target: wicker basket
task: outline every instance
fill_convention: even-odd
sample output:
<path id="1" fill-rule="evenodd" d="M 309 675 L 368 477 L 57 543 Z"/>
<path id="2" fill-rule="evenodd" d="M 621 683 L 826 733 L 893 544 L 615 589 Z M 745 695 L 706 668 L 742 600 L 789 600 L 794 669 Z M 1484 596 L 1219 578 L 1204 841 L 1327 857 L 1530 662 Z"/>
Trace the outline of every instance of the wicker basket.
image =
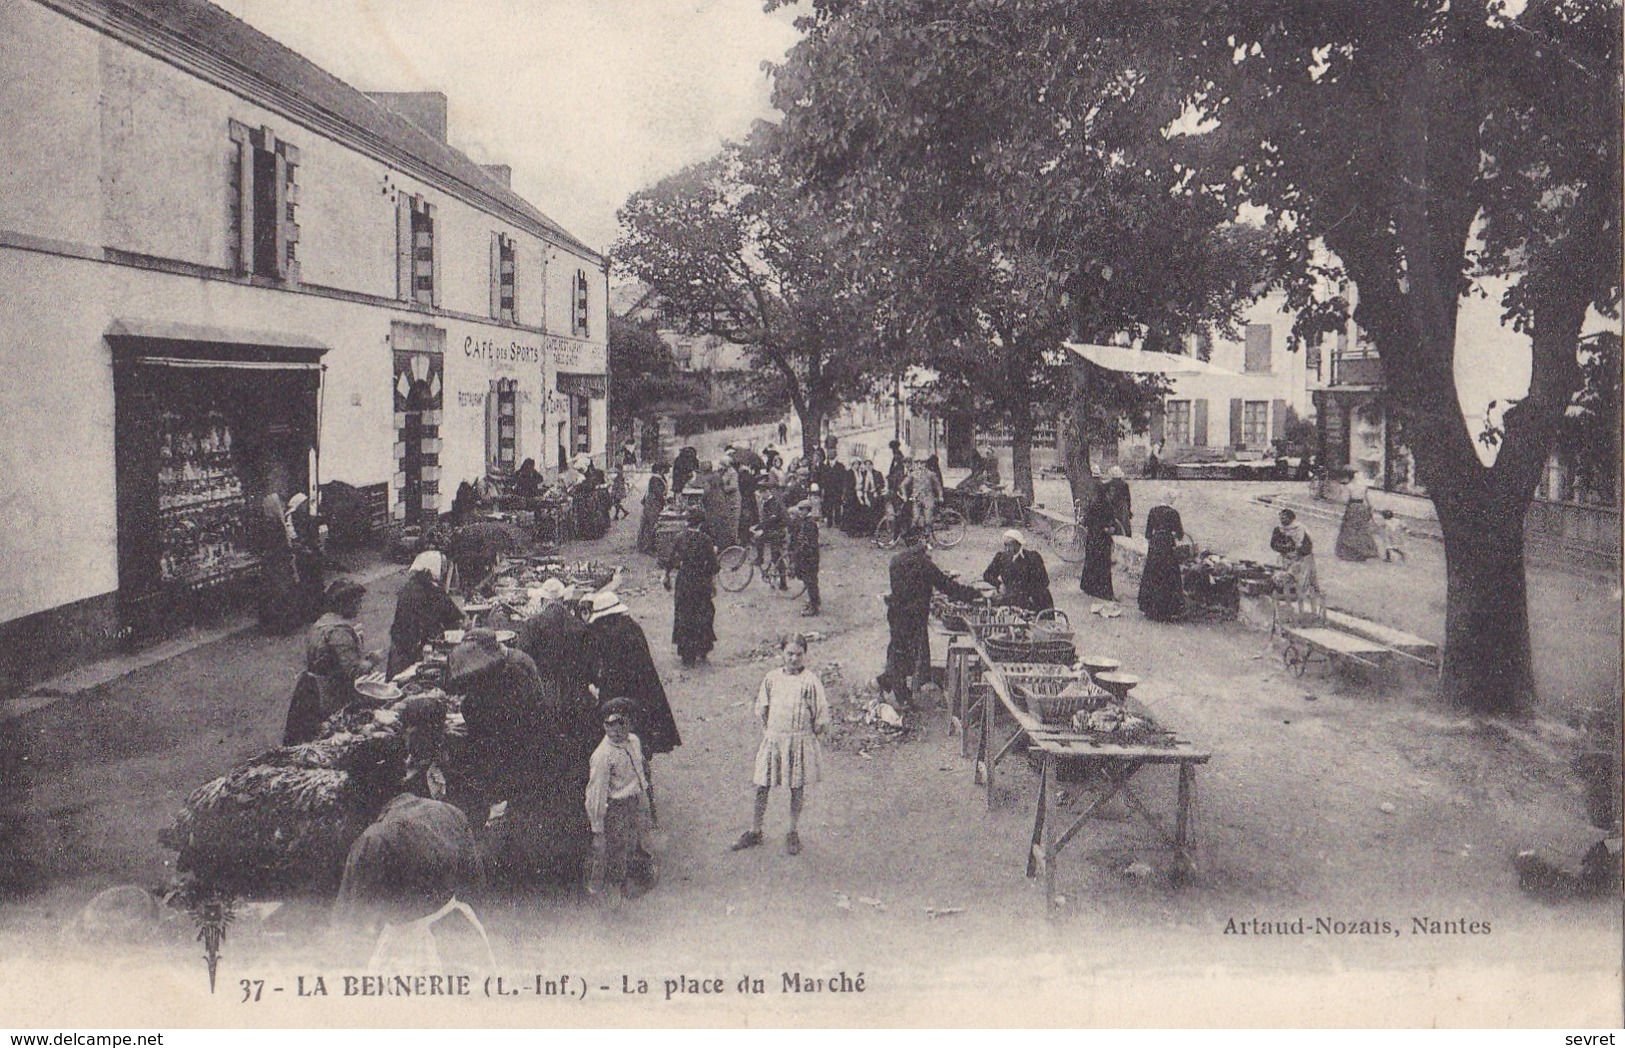
<path id="1" fill-rule="evenodd" d="M 1012 684 L 1012 688 L 1031 713 L 1047 724 L 1065 725 L 1070 723 L 1074 714 L 1080 711 L 1091 711 L 1112 700 L 1110 694 L 1080 677 L 1070 678 L 1051 678 L 1029 677 Z"/>
<path id="2" fill-rule="evenodd" d="M 1000 638 L 989 636 L 982 641 L 989 656 L 997 663 L 1049 663 L 1069 665 L 1076 659 L 1076 651 L 1070 640 L 1035 640 L 1030 635 Z"/>

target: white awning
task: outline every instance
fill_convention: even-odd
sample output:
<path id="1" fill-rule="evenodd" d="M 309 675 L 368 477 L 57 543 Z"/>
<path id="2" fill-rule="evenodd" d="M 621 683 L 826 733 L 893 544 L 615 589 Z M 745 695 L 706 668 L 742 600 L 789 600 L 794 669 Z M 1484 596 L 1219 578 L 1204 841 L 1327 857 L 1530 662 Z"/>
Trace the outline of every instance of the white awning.
<path id="1" fill-rule="evenodd" d="M 331 347 L 304 334 L 275 331 L 236 329 L 139 318 L 120 318 L 115 320 L 105 333 L 108 338 L 117 338 L 202 343 L 325 352 Z"/>
<path id="2" fill-rule="evenodd" d="M 1068 351 L 1102 368 L 1116 372 L 1171 375 L 1188 375 L 1192 374 L 1234 376 L 1238 373 L 1191 356 L 1139 350 L 1125 347 L 1074 343 L 1062 343 Z"/>

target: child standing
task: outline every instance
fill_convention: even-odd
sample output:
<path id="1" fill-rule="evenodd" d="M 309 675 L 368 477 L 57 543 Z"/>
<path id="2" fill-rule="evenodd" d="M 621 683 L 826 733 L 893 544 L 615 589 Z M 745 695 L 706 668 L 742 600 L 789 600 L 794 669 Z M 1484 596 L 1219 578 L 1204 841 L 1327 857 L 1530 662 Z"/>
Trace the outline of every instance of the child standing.
<path id="1" fill-rule="evenodd" d="M 808 603 L 801 613 L 804 616 L 816 616 L 820 613 L 819 570 L 819 532 L 816 506 L 813 500 L 807 499 L 798 504 L 789 525 L 789 556 L 796 577 L 805 583 Z"/>
<path id="2" fill-rule="evenodd" d="M 590 777 L 585 793 L 585 805 L 593 835 L 591 863 L 589 867 L 588 892 L 597 896 L 607 883 L 619 888 L 623 897 L 649 890 L 654 880 L 653 861 L 647 847 L 651 811 L 645 759 L 639 738 L 631 732 L 631 701 L 619 697 L 604 706 L 604 738 L 590 757 Z"/>
<path id="3" fill-rule="evenodd" d="M 1392 510 L 1381 510 L 1377 525 L 1378 539 L 1385 562 L 1396 558 L 1402 562 L 1406 560 L 1404 545 L 1405 530 Z"/>
<path id="4" fill-rule="evenodd" d="M 770 789 L 777 786 L 790 788 L 790 829 L 786 839 L 786 852 L 794 857 L 803 849 L 797 828 L 804 798 L 804 788 L 821 780 L 822 747 L 817 737 L 830 727 L 830 713 L 822 681 L 805 667 L 806 643 L 799 634 L 790 634 L 781 643 L 782 667 L 769 671 L 759 689 L 754 709 L 766 729 L 755 762 L 754 782 L 756 786 L 753 827 L 731 846 L 736 851 L 760 845 Z"/>
<path id="5" fill-rule="evenodd" d="M 610 516 L 612 520 L 621 519 L 631 516 L 623 504 L 628 492 L 628 486 L 625 474 L 625 464 L 616 466 L 611 482 L 610 491 Z"/>

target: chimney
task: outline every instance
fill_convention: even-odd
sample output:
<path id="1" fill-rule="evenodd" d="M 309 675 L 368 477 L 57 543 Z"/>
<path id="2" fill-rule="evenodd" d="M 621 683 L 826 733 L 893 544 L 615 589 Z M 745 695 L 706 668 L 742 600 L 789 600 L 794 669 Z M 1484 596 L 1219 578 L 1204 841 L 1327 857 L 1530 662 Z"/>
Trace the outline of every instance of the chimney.
<path id="1" fill-rule="evenodd" d="M 512 169 L 510 165 L 502 164 L 481 164 L 482 169 L 492 178 L 506 187 L 511 189 Z"/>
<path id="2" fill-rule="evenodd" d="M 368 97 L 378 104 L 410 122 L 443 144 L 447 144 L 447 96 L 442 92 L 368 92 Z"/>

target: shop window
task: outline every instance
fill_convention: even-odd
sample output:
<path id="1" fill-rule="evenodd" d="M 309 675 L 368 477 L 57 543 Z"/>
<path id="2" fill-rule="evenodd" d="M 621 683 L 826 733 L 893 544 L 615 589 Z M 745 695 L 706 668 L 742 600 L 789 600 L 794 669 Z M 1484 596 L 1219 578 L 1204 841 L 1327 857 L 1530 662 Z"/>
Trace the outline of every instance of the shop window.
<path id="1" fill-rule="evenodd" d="M 437 225 L 436 206 L 420 196 L 401 193 L 397 199 L 397 253 L 398 297 L 407 301 L 438 308 L 441 299 L 440 254 L 436 240 Z"/>
<path id="2" fill-rule="evenodd" d="M 300 153 L 296 146 L 278 139 L 270 128 L 252 129 L 233 120 L 229 125 L 231 138 L 237 147 L 236 173 L 237 273 L 293 283 L 299 280 L 298 172 Z"/>
<path id="3" fill-rule="evenodd" d="M 1267 446 L 1269 442 L 1268 428 L 1269 408 L 1269 401 L 1249 401 L 1244 403 L 1242 420 L 1243 442 L 1247 448 L 1259 448 Z"/>
<path id="4" fill-rule="evenodd" d="M 511 322 L 515 321 L 516 285 L 516 246 L 513 238 L 505 234 L 493 232 L 491 244 L 490 311 L 491 317 Z"/>
<path id="5" fill-rule="evenodd" d="M 589 285 L 586 271 L 578 269 L 572 284 L 572 334 L 577 337 L 590 338 L 589 317 Z"/>
<path id="6" fill-rule="evenodd" d="M 1166 402 L 1164 412 L 1164 430 L 1166 443 L 1175 446 L 1189 446 L 1192 442 L 1192 405 L 1190 400 L 1171 400 Z"/>

